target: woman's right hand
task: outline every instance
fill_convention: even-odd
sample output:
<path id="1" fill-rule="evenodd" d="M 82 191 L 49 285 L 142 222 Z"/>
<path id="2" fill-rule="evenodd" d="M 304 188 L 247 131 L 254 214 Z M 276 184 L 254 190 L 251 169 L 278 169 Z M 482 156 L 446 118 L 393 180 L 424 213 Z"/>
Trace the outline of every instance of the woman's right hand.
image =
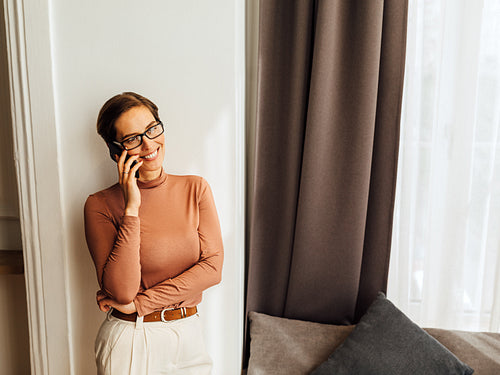
<path id="1" fill-rule="evenodd" d="M 128 151 L 124 150 L 118 160 L 119 183 L 123 192 L 125 203 L 125 215 L 132 216 L 138 216 L 141 199 L 140 191 L 137 184 L 137 180 L 135 174 L 142 164 L 142 161 L 137 162 L 132 168 L 131 164 L 139 158 L 139 155 L 131 155 L 127 161 L 125 161 L 127 153 Z"/>
<path id="2" fill-rule="evenodd" d="M 103 312 L 108 312 L 112 308 L 116 309 L 122 312 L 122 313 L 129 314 L 133 313 L 137 311 L 135 304 L 133 301 L 125 305 L 124 304 L 120 304 L 115 301 L 102 292 L 98 290 L 96 298 L 99 309 Z"/>

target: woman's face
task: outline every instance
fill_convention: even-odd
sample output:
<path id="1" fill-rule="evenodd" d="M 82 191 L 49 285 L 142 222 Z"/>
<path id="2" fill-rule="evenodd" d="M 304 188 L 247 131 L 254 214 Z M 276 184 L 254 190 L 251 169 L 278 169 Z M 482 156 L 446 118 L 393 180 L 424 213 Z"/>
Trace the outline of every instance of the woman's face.
<path id="1" fill-rule="evenodd" d="M 134 107 L 124 113 L 115 121 L 116 137 L 117 141 L 121 142 L 128 137 L 143 133 L 157 121 L 147 107 L 143 106 L 138 107 Z M 154 139 L 150 139 L 143 135 L 143 143 L 138 147 L 128 151 L 128 155 L 139 155 L 139 160 L 143 161 L 143 165 L 139 168 L 139 173 L 143 172 L 147 173 L 159 171 L 161 170 L 165 153 L 164 147 L 165 139 L 164 134 L 162 134 Z"/>

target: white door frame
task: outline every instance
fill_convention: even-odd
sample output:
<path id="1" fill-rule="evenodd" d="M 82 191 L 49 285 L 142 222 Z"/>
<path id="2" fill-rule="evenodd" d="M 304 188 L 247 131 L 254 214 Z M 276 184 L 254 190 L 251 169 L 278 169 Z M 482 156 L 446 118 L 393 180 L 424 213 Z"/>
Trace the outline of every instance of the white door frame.
<path id="1" fill-rule="evenodd" d="M 72 374 L 69 309 L 68 280 L 66 273 L 65 241 L 61 203 L 60 172 L 55 115 L 50 36 L 49 0 L 3 0 L 4 5 L 10 82 L 10 90 L 15 162 L 19 197 L 28 312 L 31 370 L 31 374 Z"/>

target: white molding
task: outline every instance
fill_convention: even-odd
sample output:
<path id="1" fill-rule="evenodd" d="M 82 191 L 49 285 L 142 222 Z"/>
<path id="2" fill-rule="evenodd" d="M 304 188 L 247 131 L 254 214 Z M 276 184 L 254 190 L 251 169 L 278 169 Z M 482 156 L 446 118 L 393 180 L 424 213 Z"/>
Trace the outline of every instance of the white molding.
<path id="1" fill-rule="evenodd" d="M 245 155 L 246 151 L 245 144 L 245 120 L 246 88 L 245 84 L 246 78 L 246 61 L 245 40 L 246 36 L 245 29 L 246 0 L 238 0 L 235 5 L 235 34 L 234 38 L 235 46 L 235 113 L 236 128 L 235 137 L 236 152 L 235 175 L 235 196 L 236 200 L 235 215 L 235 234 L 236 244 L 240 247 L 233 250 L 239 255 L 237 267 L 238 269 L 237 287 L 239 291 L 239 296 L 237 312 L 239 316 L 238 337 L 238 341 L 240 345 L 238 352 L 238 373 L 241 368 L 243 349 L 244 309 L 245 243 L 245 212 L 246 160 Z"/>
<path id="2" fill-rule="evenodd" d="M 50 39 L 49 0 L 30 1 L 20 0 L 3 0 L 4 4 L 9 65 L 11 105 L 14 145 L 14 156 L 18 185 L 24 261 L 27 295 L 31 369 L 32 374 L 72 374 L 67 288 L 66 266 L 64 253 L 63 222 L 59 176 L 58 151 L 56 145 L 57 135 L 52 77 L 52 68 Z"/>

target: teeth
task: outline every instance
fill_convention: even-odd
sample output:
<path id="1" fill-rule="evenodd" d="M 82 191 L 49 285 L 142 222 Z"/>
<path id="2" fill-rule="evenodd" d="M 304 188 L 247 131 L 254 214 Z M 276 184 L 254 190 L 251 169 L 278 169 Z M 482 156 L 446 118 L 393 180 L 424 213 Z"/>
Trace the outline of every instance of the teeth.
<path id="1" fill-rule="evenodd" d="M 156 157 L 157 153 L 157 150 L 152 153 L 143 157 L 143 158 L 147 159 L 151 159 L 155 157 Z"/>

